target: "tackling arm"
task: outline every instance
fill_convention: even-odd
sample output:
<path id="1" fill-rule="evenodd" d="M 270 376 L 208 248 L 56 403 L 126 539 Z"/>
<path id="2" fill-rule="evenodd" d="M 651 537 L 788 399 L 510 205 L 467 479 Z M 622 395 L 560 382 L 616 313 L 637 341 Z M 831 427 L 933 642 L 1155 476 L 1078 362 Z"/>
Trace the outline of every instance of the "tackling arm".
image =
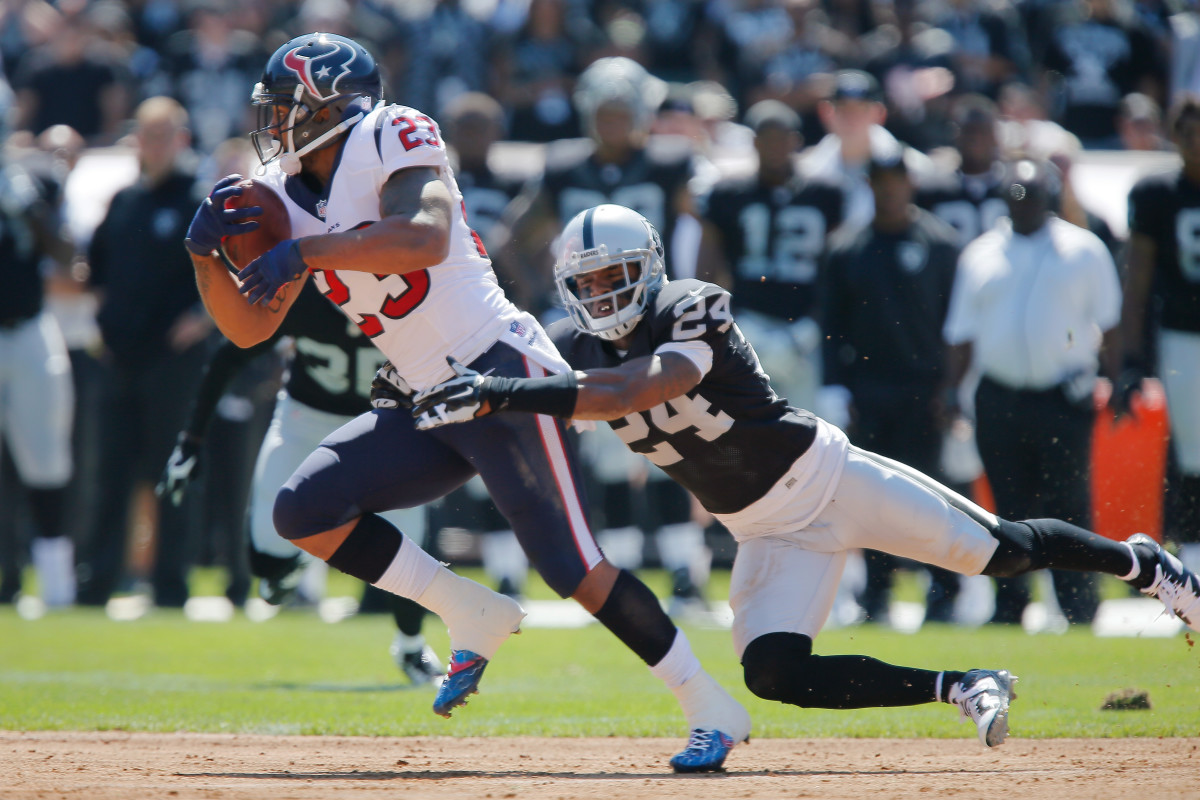
<path id="1" fill-rule="evenodd" d="M 615 420 L 632 413 L 652 408 L 692 390 L 703 379 L 700 371 L 690 359 L 677 353 L 670 352 L 636 359 L 614 368 L 579 371 L 542 378 L 509 378 L 484 376 L 449 359 L 456 377 L 421 392 L 414 400 L 413 413 L 422 429 L 468 420 L 499 411 L 521 411 L 582 420 Z"/>

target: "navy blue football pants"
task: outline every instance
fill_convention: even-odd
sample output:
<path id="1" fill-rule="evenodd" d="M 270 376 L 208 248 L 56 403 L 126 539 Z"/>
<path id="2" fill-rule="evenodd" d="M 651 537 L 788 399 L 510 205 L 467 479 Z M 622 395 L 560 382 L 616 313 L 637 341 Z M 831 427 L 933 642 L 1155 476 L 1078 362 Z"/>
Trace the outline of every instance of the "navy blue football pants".
<path id="1" fill-rule="evenodd" d="M 427 431 L 417 430 L 409 410 L 401 408 L 367 412 L 332 433 L 299 467 L 276 498 L 274 517 L 277 531 L 287 539 L 298 539 L 331 530 L 363 514 L 422 505 L 438 499 L 480 474 L 498 510 L 507 518 L 530 561 L 549 586 L 564 598 L 573 594 L 584 577 L 603 558 L 589 527 L 580 472 L 561 419 L 524 413 L 500 413 Z M 498 343 L 469 365 L 482 374 L 525 377 L 545 374 L 542 368 L 505 343 Z"/>

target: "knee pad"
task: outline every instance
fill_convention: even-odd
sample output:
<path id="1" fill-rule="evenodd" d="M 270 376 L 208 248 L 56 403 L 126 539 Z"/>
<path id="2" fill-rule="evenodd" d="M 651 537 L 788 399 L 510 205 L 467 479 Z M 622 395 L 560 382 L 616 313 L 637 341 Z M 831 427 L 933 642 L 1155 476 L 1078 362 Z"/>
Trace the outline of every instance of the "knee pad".
<path id="1" fill-rule="evenodd" d="M 981 574 L 996 577 L 1011 577 L 1025 573 L 1040 566 L 1041 559 L 1038 533 L 1030 526 L 1023 522 L 1017 523 L 999 519 L 997 526 L 989 532 L 1000 542 L 997 549 Z"/>
<path id="2" fill-rule="evenodd" d="M 330 514 L 326 504 L 322 503 L 314 497 L 315 493 L 300 491 L 289 484 L 284 486 L 277 494 L 273 507 L 272 518 L 275 529 L 282 538 L 289 540 L 301 539 L 336 527 L 342 523 L 337 521 L 338 517 Z M 354 514 L 347 513 L 341 520 L 352 518 Z"/>
<path id="3" fill-rule="evenodd" d="M 755 695 L 763 699 L 785 702 L 785 691 L 795 680 L 791 677 L 812 654 L 812 640 L 806 635 L 787 632 L 775 632 L 758 637 L 749 644 L 744 652 L 742 660 L 745 685 Z"/>

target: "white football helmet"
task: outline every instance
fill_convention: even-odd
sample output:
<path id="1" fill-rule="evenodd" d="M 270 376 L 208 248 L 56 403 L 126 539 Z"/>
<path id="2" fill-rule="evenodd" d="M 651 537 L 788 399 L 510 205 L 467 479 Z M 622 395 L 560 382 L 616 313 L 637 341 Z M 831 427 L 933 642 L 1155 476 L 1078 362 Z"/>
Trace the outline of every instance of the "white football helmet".
<path id="1" fill-rule="evenodd" d="M 638 63 L 626 57 L 603 57 L 590 64 L 580 75 L 573 94 L 573 99 L 588 136 L 595 137 L 594 118 L 599 107 L 612 102 L 619 103 L 629 108 L 633 115 L 635 128 L 640 131 L 649 131 L 654 115 L 667 95 L 667 83 L 652 75 Z"/>
<path id="2" fill-rule="evenodd" d="M 619 205 L 603 204 L 579 213 L 567 224 L 559 238 L 554 273 L 556 285 L 565 308 L 578 330 L 609 340 L 616 340 L 628 334 L 638 324 L 656 293 L 667 282 L 662 241 L 658 232 L 648 220 L 633 210 Z M 624 280 L 602 295 L 581 297 L 577 285 L 578 275 L 617 265 L 624 266 Z M 614 310 L 611 314 L 594 317 L 591 310 L 608 300 Z"/>

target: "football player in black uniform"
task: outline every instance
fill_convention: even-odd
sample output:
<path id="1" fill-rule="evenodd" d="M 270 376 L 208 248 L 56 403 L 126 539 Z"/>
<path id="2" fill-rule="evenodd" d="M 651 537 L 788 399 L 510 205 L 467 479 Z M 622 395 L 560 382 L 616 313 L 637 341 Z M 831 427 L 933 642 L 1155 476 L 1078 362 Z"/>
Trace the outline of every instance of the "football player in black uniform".
<path id="1" fill-rule="evenodd" d="M 198 467 L 206 433 L 221 396 L 238 371 L 255 359 L 273 350 L 281 338 L 292 337 L 294 349 L 285 383 L 277 399 L 271 426 L 259 452 L 247 516 L 247 544 L 251 573 L 260 579 L 259 594 L 271 605 L 283 604 L 296 594 L 304 571 L 314 559 L 277 533 L 271 518 L 274 496 L 293 471 L 326 435 L 367 409 L 371 379 L 384 358 L 381 352 L 313 287 L 305 286 L 296 302 L 298 312 L 287 316 L 274 336 L 253 347 L 244 349 L 226 341 L 211 358 L 186 427 L 180 434 L 156 491 L 178 507 Z M 432 649 L 426 644 L 421 629 L 426 610 L 412 600 L 370 589 L 386 597 L 399 630 L 390 649 L 395 662 L 414 685 L 429 684 L 445 673 Z M 419 507 L 388 512 L 384 515 L 422 547 L 426 532 L 426 510 Z"/>
<path id="2" fill-rule="evenodd" d="M 730 289 L 740 326 L 754 347 L 777 389 L 798 406 L 811 407 L 820 381 L 820 332 L 814 320 L 819 266 L 824 255 L 828 235 L 841 224 L 844 199 L 841 189 L 834 184 L 810 180 L 800 174 L 795 160 L 801 144 L 800 118 L 793 110 L 776 100 L 764 100 L 748 109 L 745 123 L 754 130 L 759 170 L 753 175 L 718 182 L 702 203 L 704 228 L 697 276 Z"/>
<path id="3" fill-rule="evenodd" d="M 958 705 L 988 747 L 1004 742 L 1014 677 L 1004 670 L 934 671 L 890 665 L 865 656 L 812 654 L 812 645 L 831 607 L 848 548 L 873 548 L 969 574 L 1010 575 L 1046 567 L 1113 573 L 1161 601 L 1193 629 L 1200 632 L 1200 581 L 1145 534 L 1119 543 L 1053 518 L 1012 522 L 1000 519 L 913 469 L 850 445 L 842 431 L 778 398 L 733 319 L 730 295 L 718 286 L 695 280 L 666 281 L 661 240 L 652 226 L 635 211 L 603 205 L 574 217 L 563 232 L 554 276 L 571 318 L 552 325 L 549 332 L 574 371 L 545 379 L 487 377 L 455 363 L 456 377 L 416 395 L 413 412 L 421 429 L 464 421 L 495 412 L 526 411 L 580 420 L 606 420 L 626 443 L 688 488 L 740 541 L 730 586 L 734 642 L 749 689 L 759 697 L 800 706 L 831 708 L 902 706 L 941 701 Z"/>
<path id="4" fill-rule="evenodd" d="M 976 95 L 966 95 L 957 101 L 952 116 L 955 132 L 955 146 L 960 158 L 959 168 L 952 173 L 930 174 L 917 188 L 915 199 L 916 205 L 931 211 L 958 232 L 960 249 L 993 226 L 998 219 L 1008 215 L 1008 208 L 1002 194 L 1005 171 L 999 155 L 997 132 L 997 111 L 992 100 Z"/>
<path id="5" fill-rule="evenodd" d="M 1182 167 L 1170 173 L 1147 177 L 1138 182 L 1129 195 L 1130 238 L 1128 242 L 1121 332 L 1127 368 L 1114 397 L 1120 411 L 1127 410 L 1130 393 L 1139 386 L 1141 374 L 1157 374 L 1164 383 L 1170 417 L 1172 447 L 1178 473 L 1168 494 L 1167 536 L 1181 543 L 1181 557 L 1194 568 L 1200 568 L 1200 544 L 1195 540 L 1200 527 L 1200 101 L 1190 97 L 1181 101 L 1172 109 L 1170 129 L 1183 160 Z M 1147 332 L 1155 332 L 1153 346 L 1147 340 Z M 1150 354 L 1157 349 L 1157 370 Z"/>

